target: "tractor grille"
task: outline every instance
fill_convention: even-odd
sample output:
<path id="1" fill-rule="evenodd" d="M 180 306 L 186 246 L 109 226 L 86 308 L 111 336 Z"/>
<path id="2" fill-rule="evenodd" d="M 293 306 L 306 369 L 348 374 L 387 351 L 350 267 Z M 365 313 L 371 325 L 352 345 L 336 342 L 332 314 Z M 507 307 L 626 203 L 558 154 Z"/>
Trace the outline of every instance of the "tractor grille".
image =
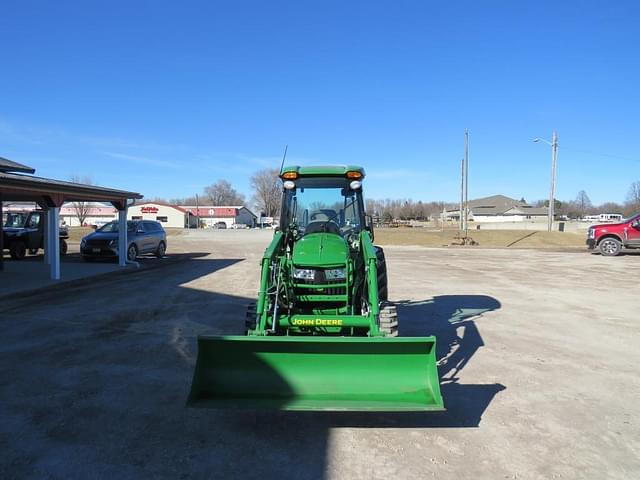
<path id="1" fill-rule="evenodd" d="M 301 288 L 295 285 L 294 290 L 295 294 L 299 297 L 309 295 L 324 295 L 329 296 L 342 295 L 346 295 L 347 291 L 346 287 L 342 286 L 338 287 L 330 287 L 318 289 Z"/>

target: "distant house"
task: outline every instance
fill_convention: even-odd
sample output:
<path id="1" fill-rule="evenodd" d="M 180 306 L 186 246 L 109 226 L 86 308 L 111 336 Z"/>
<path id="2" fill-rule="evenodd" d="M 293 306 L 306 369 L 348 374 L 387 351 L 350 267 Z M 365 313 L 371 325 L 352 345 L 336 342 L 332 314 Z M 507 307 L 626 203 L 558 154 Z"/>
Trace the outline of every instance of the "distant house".
<path id="1" fill-rule="evenodd" d="M 548 218 L 548 207 L 534 207 L 523 201 L 507 197 L 503 195 L 495 195 L 493 196 L 470 200 L 468 204 L 470 221 L 479 222 L 521 222 L 542 221 Z M 445 219 L 450 220 L 459 221 L 460 217 L 460 208 L 444 211 Z"/>

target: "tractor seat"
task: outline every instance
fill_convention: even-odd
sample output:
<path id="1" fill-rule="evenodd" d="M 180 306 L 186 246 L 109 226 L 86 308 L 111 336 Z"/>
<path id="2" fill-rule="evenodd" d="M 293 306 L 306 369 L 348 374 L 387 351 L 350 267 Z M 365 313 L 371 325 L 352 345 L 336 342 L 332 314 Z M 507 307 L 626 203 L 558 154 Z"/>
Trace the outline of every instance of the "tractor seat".
<path id="1" fill-rule="evenodd" d="M 328 233 L 332 233 L 340 235 L 340 229 L 338 225 L 332 221 L 313 221 L 307 225 L 304 231 L 305 234 L 318 233 L 324 232 Z"/>

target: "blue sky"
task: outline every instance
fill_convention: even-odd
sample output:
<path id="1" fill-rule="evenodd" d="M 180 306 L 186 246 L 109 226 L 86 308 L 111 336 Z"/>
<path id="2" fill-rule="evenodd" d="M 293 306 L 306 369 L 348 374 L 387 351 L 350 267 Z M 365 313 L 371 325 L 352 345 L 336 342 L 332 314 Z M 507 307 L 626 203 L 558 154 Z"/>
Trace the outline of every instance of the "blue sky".
<path id="1" fill-rule="evenodd" d="M 550 147 L 530 141 L 538 136 L 549 139 L 554 128 L 559 132 L 558 198 L 571 200 L 583 188 L 595 203 L 624 200 L 631 181 L 640 180 L 640 2 L 547 1 L 242 2 L 31 1 L 5 2 L 0 17 L 0 155 L 36 167 L 38 175 L 66 178 L 73 174 L 91 175 L 99 184 L 135 190 L 151 197 L 181 197 L 201 192 L 203 187 L 223 177 L 249 195 L 248 175 L 261 167 L 278 166 L 285 143 L 289 145 L 288 163 L 313 164 L 359 163 L 367 167 L 369 197 L 456 201 L 465 127 L 471 132 L 470 197 L 500 193 L 533 200 L 548 196 Z"/>

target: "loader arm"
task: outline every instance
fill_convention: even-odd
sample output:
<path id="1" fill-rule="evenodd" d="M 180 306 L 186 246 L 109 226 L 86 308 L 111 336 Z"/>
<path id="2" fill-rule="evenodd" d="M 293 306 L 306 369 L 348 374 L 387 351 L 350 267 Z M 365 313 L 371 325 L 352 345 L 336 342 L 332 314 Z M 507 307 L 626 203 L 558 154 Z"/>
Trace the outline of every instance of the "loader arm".
<path id="1" fill-rule="evenodd" d="M 370 327 L 370 336 L 381 336 L 378 326 L 379 304 L 377 272 L 377 258 L 375 249 L 368 231 L 362 231 L 360 234 L 360 246 L 365 266 L 365 283 L 369 307 Z"/>
<path id="2" fill-rule="evenodd" d="M 257 318 L 255 334 L 262 335 L 266 335 L 267 323 L 269 316 L 269 303 L 268 299 L 270 284 L 270 280 L 269 275 L 273 264 L 278 261 L 284 248 L 285 235 L 280 230 L 274 234 L 273 239 L 267 248 L 266 248 L 261 261 L 261 273 L 260 286 L 256 308 L 258 318 Z"/>

